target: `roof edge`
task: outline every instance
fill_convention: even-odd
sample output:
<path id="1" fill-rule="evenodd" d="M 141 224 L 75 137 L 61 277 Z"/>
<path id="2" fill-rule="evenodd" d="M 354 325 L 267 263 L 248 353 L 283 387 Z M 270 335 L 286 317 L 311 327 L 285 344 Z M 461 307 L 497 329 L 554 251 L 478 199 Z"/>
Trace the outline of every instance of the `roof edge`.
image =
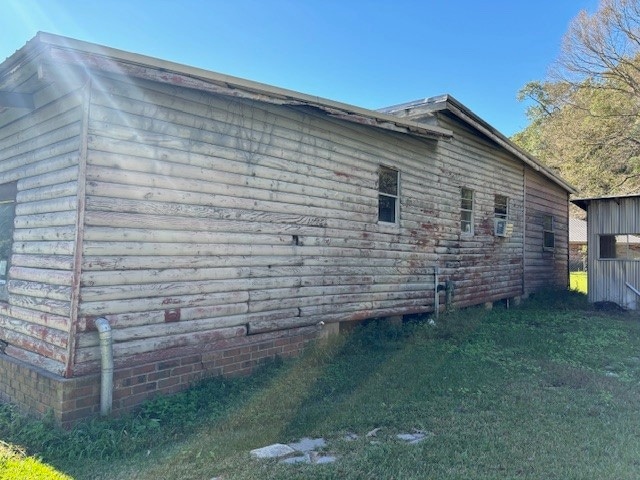
<path id="1" fill-rule="evenodd" d="M 603 196 L 593 197 L 579 198 L 571 200 L 571 202 L 586 212 L 589 204 L 593 201 L 598 200 L 610 200 L 617 201 L 621 199 L 632 198 L 640 198 L 640 194 L 627 194 L 623 195 L 619 195 Z"/>
<path id="2" fill-rule="evenodd" d="M 453 133 L 449 130 L 441 127 L 422 124 L 408 119 L 403 119 L 393 115 L 278 87 L 237 77 L 227 75 L 200 68 L 143 55 L 46 32 L 39 32 L 30 41 L 0 65 L 0 78 L 10 72 L 26 58 L 30 58 L 34 51 L 47 50 L 51 51 L 55 49 L 110 59 L 125 64 L 150 68 L 165 73 L 173 73 L 223 86 L 231 89 L 242 90 L 268 98 L 279 99 L 275 103 L 297 105 L 303 104 L 320 108 L 335 117 L 375 127 L 412 135 L 438 139 L 442 138 L 447 139 L 452 137 Z"/>
<path id="3" fill-rule="evenodd" d="M 416 114 L 447 110 L 460 119 L 482 133 L 517 157 L 532 168 L 550 179 L 570 193 L 576 194 L 578 190 L 540 161 L 519 147 L 503 134 L 448 93 L 436 96 L 379 109 L 382 112 L 392 114 L 408 110 L 416 110 Z"/>

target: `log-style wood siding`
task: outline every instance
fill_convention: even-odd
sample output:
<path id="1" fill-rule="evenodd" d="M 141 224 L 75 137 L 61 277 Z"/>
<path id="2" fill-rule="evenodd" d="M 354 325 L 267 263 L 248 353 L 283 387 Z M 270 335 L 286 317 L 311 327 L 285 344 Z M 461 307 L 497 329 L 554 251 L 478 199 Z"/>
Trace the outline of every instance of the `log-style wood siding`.
<path id="1" fill-rule="evenodd" d="M 568 285 L 568 193 L 556 185 L 552 184 L 539 174 L 530 169 L 525 169 L 526 209 L 526 235 L 524 255 L 525 259 L 525 294 L 529 294 L 543 287 L 558 287 L 563 288 Z M 554 223 L 555 249 L 546 251 L 543 246 L 543 224 L 545 215 L 553 215 Z"/>
<path id="2" fill-rule="evenodd" d="M 425 222 L 438 222 L 432 185 L 437 184 L 436 142 L 350 124 L 304 108 L 274 106 L 146 82 L 100 77 L 92 96 L 88 159 L 77 371 L 90 371 L 98 365 L 97 339 L 90 319 L 105 314 L 114 326 L 116 363 L 131 355 L 207 342 L 220 338 L 329 322 L 432 310 L 437 240 Z M 377 224 L 378 166 L 387 164 L 402 172 L 400 225 L 396 228 Z M 454 226 L 456 214 L 453 205 L 447 215 Z M 431 204 L 432 215 L 422 213 Z M 180 321 L 166 321 L 177 314 Z"/>
<path id="3" fill-rule="evenodd" d="M 438 114 L 438 124 L 454 131 L 454 138 L 449 142 L 440 142 L 439 153 L 444 163 L 437 183 L 448 184 L 448 190 L 440 192 L 435 191 L 433 200 L 437 208 L 451 208 L 454 221 L 450 230 L 440 233 L 439 244 L 448 249 L 440 257 L 441 275 L 453 281 L 455 292 L 455 304 L 460 307 L 516 297 L 522 294 L 522 280 L 523 270 L 522 251 L 524 224 L 523 219 L 524 194 L 522 165 L 514 160 L 511 155 L 458 120 L 446 114 Z M 460 235 L 460 187 L 470 188 L 474 193 L 474 234 L 470 236 Z M 513 224 L 512 236 L 507 237 L 494 236 L 495 194 L 508 196 L 508 222 Z"/>
<path id="4" fill-rule="evenodd" d="M 436 269 L 441 283 L 452 283 L 454 308 L 517 297 L 560 276 L 565 260 L 566 192 L 532 171 L 505 149 L 453 115 L 437 113 L 438 125 L 454 132 L 451 140 L 432 140 L 337 119 L 314 107 L 278 105 L 112 74 L 94 72 L 89 84 L 81 75 L 70 75 L 72 85 L 51 66 L 45 87 L 34 95 L 37 109 L 30 113 L 4 115 L 6 123 L 0 126 L 0 174 L 9 181 L 19 181 L 8 304 L 0 304 L 0 328 L 9 354 L 58 374 L 81 375 L 97 371 L 100 361 L 94 319 L 105 315 L 112 325 L 117 369 L 136 359 L 153 361 L 237 337 L 318 324 L 433 311 Z M 378 175 L 381 165 L 400 172 L 398 223 L 378 223 Z M 557 217 L 557 249 L 551 256 L 542 254 L 540 212 L 549 212 Z M 463 235 L 460 226 L 461 188 L 474 191 L 474 235 Z M 508 197 L 510 237 L 494 235 L 495 195 Z"/>
<path id="5" fill-rule="evenodd" d="M 35 68 L 25 67 L 23 74 L 15 79 L 25 85 L 35 82 L 42 84 L 33 96 L 35 107 L 34 111 L 14 110 L 5 111 L 0 117 L 0 183 L 18 181 L 13 239 L 13 252 L 8 279 L 8 302 L 0 302 L 0 327 L 3 340 L 8 343 L 4 353 L 62 375 L 68 358 L 67 351 L 69 343 L 74 242 L 76 227 L 78 160 L 81 137 L 82 100 L 81 85 L 71 79 L 65 82 L 39 82 Z"/>

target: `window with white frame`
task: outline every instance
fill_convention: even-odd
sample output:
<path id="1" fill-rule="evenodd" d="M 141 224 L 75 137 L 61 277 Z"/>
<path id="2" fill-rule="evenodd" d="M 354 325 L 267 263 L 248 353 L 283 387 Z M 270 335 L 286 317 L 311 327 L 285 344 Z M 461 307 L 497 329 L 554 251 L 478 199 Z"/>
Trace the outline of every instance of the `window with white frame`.
<path id="1" fill-rule="evenodd" d="M 474 191 L 468 188 L 462 187 L 461 190 L 460 219 L 461 233 L 465 235 L 473 235 L 474 227 L 473 220 L 474 198 Z"/>
<path id="2" fill-rule="evenodd" d="M 496 219 L 507 220 L 508 218 L 508 197 L 497 193 L 494 197 L 494 216 Z"/>
<path id="3" fill-rule="evenodd" d="M 555 248 L 555 223 L 553 215 L 543 215 L 543 250 L 548 251 L 553 251 Z"/>
<path id="4" fill-rule="evenodd" d="M 15 215 L 15 206 L 17 189 L 16 182 L 0 184 L 0 301 L 4 301 L 8 300 L 7 283 L 12 248 L 14 219 Z"/>
<path id="5" fill-rule="evenodd" d="M 380 166 L 379 171 L 379 177 L 378 188 L 379 192 L 378 219 L 379 222 L 397 224 L 399 215 L 399 171 L 385 166 Z"/>

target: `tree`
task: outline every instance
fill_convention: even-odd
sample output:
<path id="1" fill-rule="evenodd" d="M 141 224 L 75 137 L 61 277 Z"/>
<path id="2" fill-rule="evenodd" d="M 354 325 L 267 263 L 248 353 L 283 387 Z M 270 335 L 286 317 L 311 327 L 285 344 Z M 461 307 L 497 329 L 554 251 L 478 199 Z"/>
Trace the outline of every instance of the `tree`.
<path id="1" fill-rule="evenodd" d="M 519 95 L 519 99 L 527 99 L 532 103 L 527 112 L 531 123 L 525 130 L 514 136 L 514 141 L 555 168 L 579 189 L 581 195 L 594 195 L 640 193 L 640 0 L 602 0 L 598 9 L 592 16 L 583 11 L 573 20 L 564 38 L 562 53 L 545 82 L 532 82 L 524 86 Z"/>
<path id="2" fill-rule="evenodd" d="M 571 23 L 563 39 L 562 52 L 554 70 L 559 79 L 579 89 L 590 88 L 600 88 L 615 89 L 640 98 L 640 2 L 636 0 L 602 0 L 598 9 L 592 16 L 583 10 Z"/>

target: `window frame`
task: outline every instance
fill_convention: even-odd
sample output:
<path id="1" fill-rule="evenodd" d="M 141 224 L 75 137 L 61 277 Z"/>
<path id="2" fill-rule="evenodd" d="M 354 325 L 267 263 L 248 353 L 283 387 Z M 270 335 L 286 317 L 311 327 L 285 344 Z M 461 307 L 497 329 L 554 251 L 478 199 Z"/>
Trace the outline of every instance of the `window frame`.
<path id="1" fill-rule="evenodd" d="M 631 243 L 630 241 L 630 237 L 640 237 L 640 233 L 633 234 L 631 233 L 618 233 L 614 234 L 598 234 L 598 260 L 607 261 L 611 261 L 640 262 L 640 251 L 634 250 L 630 248 Z M 603 241 L 605 238 L 614 241 L 608 246 L 607 250 L 613 253 L 614 256 L 603 256 Z M 626 245 L 625 252 L 620 252 L 618 246 L 619 245 Z M 632 251 L 637 251 L 637 258 L 636 258 L 628 254 Z M 622 242 L 618 242 L 618 237 L 626 237 L 626 241 Z M 626 255 L 621 256 L 619 253 L 626 253 Z"/>
<path id="2" fill-rule="evenodd" d="M 467 187 L 460 187 L 460 231 L 462 236 L 473 236 L 474 234 L 475 192 L 474 190 Z M 471 203 L 470 209 L 465 207 L 465 201 L 470 201 Z M 464 228 L 465 223 L 469 226 L 468 230 Z M 471 194 L 469 199 L 465 194 L 465 193 Z M 464 217 L 468 215 L 468 220 Z"/>
<path id="3" fill-rule="evenodd" d="M 494 194 L 494 218 L 503 220 L 507 221 L 509 217 L 509 197 L 505 195 L 499 194 Z M 498 207 L 504 205 L 504 213 L 498 212 Z M 504 204 L 499 204 L 498 201 L 499 198 L 504 200 Z"/>
<path id="4" fill-rule="evenodd" d="M 7 289 L 9 277 L 9 271 L 11 264 L 11 259 L 13 247 L 13 237 L 15 217 L 15 211 L 17 192 L 17 181 L 0 184 L 0 206 L 10 205 L 10 219 L 8 223 L 8 228 L 4 231 L 0 229 L 0 245 L 6 242 L 6 258 L 0 258 L 0 262 L 3 262 L 2 268 L 0 268 L 0 302 L 8 302 L 8 291 Z"/>
<path id="5" fill-rule="evenodd" d="M 385 225 L 399 225 L 400 209 L 400 171 L 394 168 L 383 165 L 380 165 L 378 171 L 378 223 Z M 383 211 L 381 207 L 382 206 L 383 198 L 387 200 L 391 199 L 394 205 L 393 212 L 394 221 L 391 221 L 383 219 Z M 383 173 L 395 173 L 395 192 L 383 190 L 384 185 L 383 178 Z"/>
<path id="6" fill-rule="evenodd" d="M 555 251 L 555 217 L 550 214 L 543 214 L 542 219 L 542 230 L 543 236 L 542 241 L 543 251 L 551 252 Z M 548 244 L 548 239 L 551 239 L 551 245 Z"/>

